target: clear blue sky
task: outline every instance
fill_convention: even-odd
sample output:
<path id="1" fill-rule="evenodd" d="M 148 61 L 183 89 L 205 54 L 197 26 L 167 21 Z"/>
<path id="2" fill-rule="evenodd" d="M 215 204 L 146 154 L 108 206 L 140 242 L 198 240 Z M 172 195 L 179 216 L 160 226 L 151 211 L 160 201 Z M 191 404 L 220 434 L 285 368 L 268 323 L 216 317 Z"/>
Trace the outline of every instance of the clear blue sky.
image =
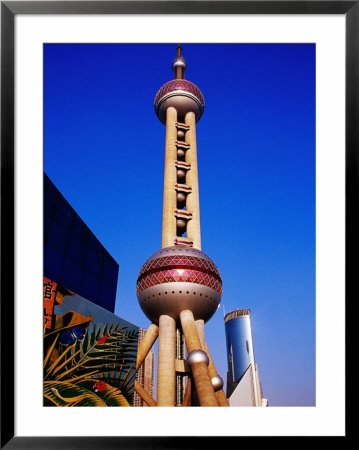
<path id="1" fill-rule="evenodd" d="M 271 406 L 315 406 L 315 46 L 310 44 L 183 44 L 183 53 L 188 65 L 186 77 L 197 85 L 205 95 L 206 107 L 197 129 L 202 250 L 214 260 L 222 275 L 224 291 L 221 306 L 206 326 L 206 338 L 219 373 L 225 381 L 227 368 L 223 313 L 238 308 L 249 308 L 251 313 L 255 355 L 264 394 Z M 144 261 L 161 246 L 162 201 L 165 128 L 154 114 L 153 103 L 157 90 L 174 75 L 170 67 L 176 53 L 176 44 L 46 44 L 44 50 L 44 170 L 85 222 L 120 265 L 116 309 L 116 314 L 142 327 L 150 324 L 138 305 L 135 288 L 137 275 Z"/>

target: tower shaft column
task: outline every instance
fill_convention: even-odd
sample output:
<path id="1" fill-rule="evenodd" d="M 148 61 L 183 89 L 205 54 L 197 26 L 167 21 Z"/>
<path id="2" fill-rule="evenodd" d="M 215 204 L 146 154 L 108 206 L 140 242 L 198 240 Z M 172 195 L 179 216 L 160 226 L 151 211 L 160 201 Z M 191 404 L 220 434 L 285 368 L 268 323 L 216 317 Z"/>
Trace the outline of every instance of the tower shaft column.
<path id="1" fill-rule="evenodd" d="M 144 360 L 151 349 L 158 336 L 159 332 L 158 326 L 156 324 L 152 323 L 147 330 L 138 347 L 137 356 L 136 367 L 136 371 L 138 370 Z"/>
<path id="2" fill-rule="evenodd" d="M 168 247 L 174 245 L 174 239 L 176 236 L 176 220 L 174 214 L 174 210 L 176 207 L 176 196 L 175 185 L 177 180 L 175 162 L 177 159 L 177 151 L 175 143 L 177 136 L 177 129 L 175 124 L 177 120 L 177 112 L 175 108 L 169 107 L 166 112 L 166 129 L 165 152 L 164 186 L 163 205 L 162 234 L 162 248 Z"/>
<path id="3" fill-rule="evenodd" d="M 201 406 L 218 406 L 218 404 L 208 371 L 208 365 L 204 362 L 194 362 L 191 367 L 199 400 Z M 192 312 L 188 310 L 185 310 L 180 313 L 180 317 L 182 328 L 185 338 L 188 353 L 198 350 L 202 350 L 201 344 Z"/>
<path id="4" fill-rule="evenodd" d="M 209 359 L 208 371 L 211 379 L 218 376 L 217 370 L 216 369 L 212 358 L 205 340 L 205 336 L 204 321 L 202 320 L 196 320 L 196 325 L 200 340 L 202 348 L 206 353 Z M 219 406 L 229 406 L 223 389 L 219 389 L 215 393 Z"/>
<path id="5" fill-rule="evenodd" d="M 186 151 L 186 162 L 191 164 L 191 168 L 188 172 L 186 178 L 186 182 L 192 189 L 187 198 L 187 210 L 192 213 L 192 219 L 188 221 L 187 228 L 187 236 L 193 243 L 193 247 L 201 250 L 200 218 L 199 199 L 198 174 L 197 161 L 196 127 L 196 118 L 194 112 L 188 112 L 185 117 L 185 124 L 190 127 L 186 134 L 186 142 L 190 144 L 190 148 Z"/>
<path id="6" fill-rule="evenodd" d="M 158 354 L 158 366 L 157 389 L 157 406 L 175 406 L 176 382 L 175 362 L 176 356 L 176 321 L 167 315 L 161 315 L 159 319 L 159 331 Z"/>
<path id="7" fill-rule="evenodd" d="M 211 356 L 206 341 L 204 344 L 204 349 L 206 352 L 209 358 L 209 364 L 208 368 L 210 377 L 212 378 L 218 376 L 218 374 Z M 229 405 L 228 401 L 224 392 L 223 388 L 219 390 L 215 392 L 215 393 L 219 406 L 226 407 L 230 406 Z"/>
<path id="8" fill-rule="evenodd" d="M 205 337 L 204 324 L 204 320 L 200 319 L 195 321 L 196 326 L 197 330 L 201 345 L 202 350 L 206 351 L 205 346 Z"/>

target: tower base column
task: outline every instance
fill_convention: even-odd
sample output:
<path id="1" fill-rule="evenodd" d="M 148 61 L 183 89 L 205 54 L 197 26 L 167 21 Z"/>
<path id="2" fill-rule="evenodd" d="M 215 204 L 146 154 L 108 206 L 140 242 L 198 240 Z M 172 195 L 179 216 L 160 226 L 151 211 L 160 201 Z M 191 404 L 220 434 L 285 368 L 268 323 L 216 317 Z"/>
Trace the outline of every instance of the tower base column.
<path id="1" fill-rule="evenodd" d="M 198 333 L 202 348 L 206 353 L 209 359 L 209 363 L 208 368 L 209 375 L 212 381 L 213 378 L 218 377 L 217 371 L 215 367 L 205 339 L 204 326 L 204 320 L 196 320 L 196 325 Z M 214 389 L 217 400 L 219 406 L 229 406 L 228 401 L 222 388 L 218 390 Z"/>
<path id="2" fill-rule="evenodd" d="M 156 324 L 152 323 L 147 330 L 144 336 L 139 344 L 137 353 L 136 370 L 137 371 L 151 349 L 158 336 L 159 332 L 158 326 Z"/>
<path id="3" fill-rule="evenodd" d="M 190 357 L 190 353 L 198 351 L 202 353 L 198 353 L 199 359 L 195 358 L 191 364 L 192 372 L 199 400 L 201 406 L 218 406 L 217 400 L 211 381 L 208 370 L 207 362 L 201 360 L 201 355 L 203 352 L 192 311 L 187 310 L 180 312 L 180 317 L 182 328 L 185 338 L 187 349 Z"/>
<path id="4" fill-rule="evenodd" d="M 175 383 L 176 379 L 175 375 L 176 343 L 176 323 L 174 319 L 166 315 L 161 315 L 159 321 L 159 332 L 158 355 L 158 365 L 157 388 L 157 406 L 175 406 Z"/>

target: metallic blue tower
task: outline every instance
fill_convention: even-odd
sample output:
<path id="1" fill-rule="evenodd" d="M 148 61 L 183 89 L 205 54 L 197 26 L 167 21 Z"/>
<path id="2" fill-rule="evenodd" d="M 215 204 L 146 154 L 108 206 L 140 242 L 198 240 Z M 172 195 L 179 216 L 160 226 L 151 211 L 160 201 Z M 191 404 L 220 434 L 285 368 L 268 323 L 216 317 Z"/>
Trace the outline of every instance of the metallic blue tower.
<path id="1" fill-rule="evenodd" d="M 230 396 L 240 381 L 250 365 L 254 366 L 254 358 L 253 343 L 249 309 L 238 309 L 225 315 L 225 326 L 227 353 L 228 362 L 227 383 L 227 397 L 231 397 Z"/>

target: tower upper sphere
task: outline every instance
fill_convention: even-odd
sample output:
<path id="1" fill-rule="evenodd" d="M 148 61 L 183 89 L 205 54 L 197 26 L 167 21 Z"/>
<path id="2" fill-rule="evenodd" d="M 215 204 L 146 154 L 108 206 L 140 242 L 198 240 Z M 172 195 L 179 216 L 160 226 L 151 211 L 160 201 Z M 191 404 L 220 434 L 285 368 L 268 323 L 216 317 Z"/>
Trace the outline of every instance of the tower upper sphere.
<path id="1" fill-rule="evenodd" d="M 160 121 L 164 124 L 166 123 L 166 111 L 169 106 L 176 108 L 178 120 L 184 122 L 185 115 L 189 112 L 193 112 L 196 118 L 196 122 L 198 122 L 204 112 L 205 103 L 203 95 L 199 88 L 193 83 L 184 79 L 184 73 L 187 67 L 186 61 L 182 58 L 182 50 L 180 46 L 177 47 L 177 56 L 172 65 L 172 67 L 175 73 L 175 79 L 168 82 L 163 85 L 156 94 L 154 103 L 155 111 Z"/>

